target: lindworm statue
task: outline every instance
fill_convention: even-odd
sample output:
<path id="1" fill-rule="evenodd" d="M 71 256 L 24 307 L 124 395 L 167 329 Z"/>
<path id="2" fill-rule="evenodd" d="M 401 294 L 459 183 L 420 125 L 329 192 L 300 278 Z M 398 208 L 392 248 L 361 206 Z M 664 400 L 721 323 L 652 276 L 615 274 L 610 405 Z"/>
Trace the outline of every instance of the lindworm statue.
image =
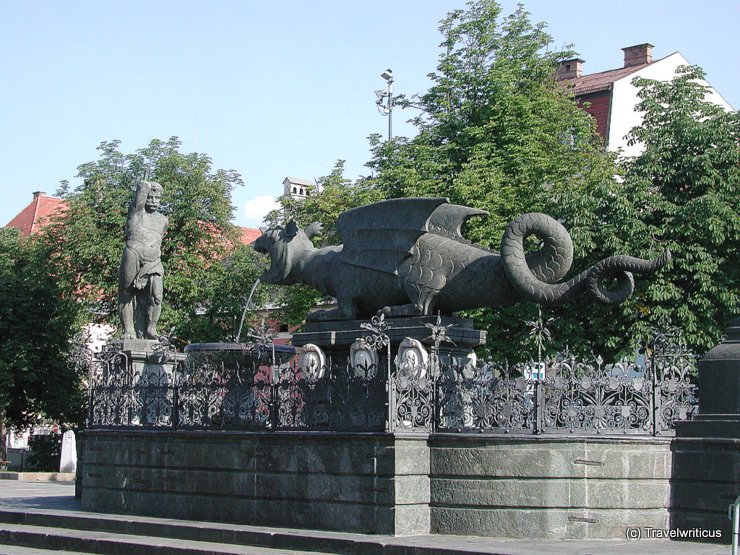
<path id="1" fill-rule="evenodd" d="M 336 227 L 344 244 L 316 249 L 310 239 L 321 231 L 320 224 L 312 224 L 304 232 L 294 221 L 264 230 L 254 244 L 256 251 L 270 255 L 271 267 L 261 276 L 262 281 L 277 284 L 305 283 L 338 300 L 336 309 L 308 314 L 309 320 L 320 321 L 367 318 L 382 310 L 390 317 L 447 314 L 465 309 L 507 305 L 526 300 L 550 306 L 565 303 L 580 295 L 587 295 L 602 303 L 619 304 L 629 298 L 634 288 L 633 273 L 648 274 L 659 270 L 671 259 L 669 250 L 651 261 L 623 255 L 609 257 L 561 284 L 572 264 L 573 246 L 569 234 L 559 222 L 542 213 L 526 213 L 509 224 L 502 238 L 500 254 L 467 242 L 461 235 L 461 227 L 471 217 L 488 215 L 485 211 L 452 204 L 445 198 L 405 198 L 384 201 L 346 211 L 340 215 Z M 543 244 L 538 251 L 526 254 L 524 244 L 529 235 L 535 235 Z"/>

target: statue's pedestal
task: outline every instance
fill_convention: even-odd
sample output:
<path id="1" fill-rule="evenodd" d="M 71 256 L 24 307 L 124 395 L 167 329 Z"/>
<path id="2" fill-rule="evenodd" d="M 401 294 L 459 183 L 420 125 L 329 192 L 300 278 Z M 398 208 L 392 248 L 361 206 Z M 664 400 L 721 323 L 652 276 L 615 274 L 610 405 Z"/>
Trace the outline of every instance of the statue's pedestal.
<path id="1" fill-rule="evenodd" d="M 117 339 L 109 342 L 104 350 L 106 355 L 101 357 L 100 373 L 93 379 L 89 401 L 89 426 L 167 426 L 172 425 L 171 417 L 174 400 L 170 393 L 175 380 L 176 365 L 185 359 L 184 353 L 173 352 L 156 340 L 134 339 Z M 87 454 L 84 434 L 78 444 L 78 459 L 75 495 L 78 499 L 82 496 L 83 468 Z M 109 391 L 127 391 L 126 395 L 120 397 L 123 401 L 113 409 Z M 139 408 L 145 404 L 153 410 L 144 411 Z"/>
<path id="2" fill-rule="evenodd" d="M 444 362 L 458 362 L 468 358 L 475 348 L 485 344 L 486 331 L 476 330 L 471 319 L 447 316 L 440 317 L 439 325 L 437 316 L 423 316 L 419 317 L 387 318 L 383 322 L 388 325 L 384 333 L 389 337 L 391 352 L 395 354 L 403 340 L 408 337 L 419 341 L 428 349 L 434 344 L 433 331 L 429 326 L 446 327 L 445 335 L 452 342 L 442 341 L 439 346 L 440 359 Z M 315 344 L 336 359 L 349 356 L 350 347 L 358 339 L 366 338 L 373 335 L 373 331 L 363 328 L 361 324 L 370 324 L 370 320 L 353 320 L 347 321 L 312 322 L 305 324 L 304 331 L 293 334 L 292 345 L 300 347 L 309 344 Z"/>
<path id="3" fill-rule="evenodd" d="M 109 346 L 113 351 L 123 354 L 123 358 L 116 359 L 111 371 L 128 374 L 137 381 L 142 381 L 146 383 L 153 383 L 157 382 L 161 385 L 172 382 L 175 366 L 179 362 L 183 361 L 186 356 L 182 353 L 176 353 L 163 347 L 159 341 L 148 339 L 119 339 L 110 341 Z"/>

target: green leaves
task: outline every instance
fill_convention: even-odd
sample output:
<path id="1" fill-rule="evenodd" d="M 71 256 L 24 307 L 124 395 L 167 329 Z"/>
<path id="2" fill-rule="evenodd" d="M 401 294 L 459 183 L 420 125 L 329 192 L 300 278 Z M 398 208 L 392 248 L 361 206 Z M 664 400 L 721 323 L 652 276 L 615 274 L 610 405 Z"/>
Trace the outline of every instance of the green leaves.
<path id="1" fill-rule="evenodd" d="M 661 230 L 660 235 L 670 243 L 675 261 L 665 277 L 679 290 L 665 308 L 669 316 L 687 332 L 690 344 L 700 352 L 712 347 L 719 339 L 724 327 L 738 311 L 738 286 L 740 271 L 737 249 L 740 237 L 740 219 L 737 200 L 740 196 L 740 137 L 738 133 L 740 122 L 737 112 L 726 112 L 719 106 L 705 100 L 706 87 L 702 82 L 704 72 L 696 66 L 683 66 L 678 69 L 675 78 L 670 83 L 636 79 L 635 84 L 641 87 L 639 108 L 645 112 L 644 125 L 631 131 L 630 140 L 645 144 L 645 153 L 627 164 L 627 180 L 633 190 L 649 188 L 653 192 L 653 224 Z"/>
<path id="2" fill-rule="evenodd" d="M 34 239 L 23 239 L 16 228 L 1 228 L 0 233 L 0 296 L 3 300 L 0 310 L 0 335 L 3 339 L 3 348 L 0 352 L 0 414 L 12 425 L 20 426 L 32 422 L 36 414 L 42 412 L 60 422 L 77 424 L 83 416 L 84 394 L 76 367 L 67 363 L 66 354 L 69 337 L 79 318 L 79 306 L 60 291 L 58 279 L 47 271 L 48 250 Z"/>
<path id="3" fill-rule="evenodd" d="M 603 321 L 598 333 L 618 351 L 629 351 L 635 342 L 646 337 L 651 326 L 662 326 L 667 318 L 682 330 L 689 345 L 698 353 L 705 352 L 717 343 L 725 326 L 738 311 L 738 284 L 740 280 L 737 248 L 740 231 L 740 222 L 737 209 L 739 170 L 738 115 L 705 100 L 706 87 L 700 82 L 704 73 L 698 67 L 681 67 L 671 82 L 637 79 L 633 82 L 640 87 L 638 108 L 644 115 L 643 124 L 630 132 L 630 144 L 642 143 L 645 149 L 639 157 L 622 161 L 623 181 L 605 181 L 598 187 L 572 191 L 564 190 L 558 199 L 564 215 L 585 224 L 591 239 L 583 243 L 583 254 L 592 261 L 603 255 L 599 246 L 614 252 L 646 257 L 655 255 L 661 249 L 670 248 L 674 261 L 657 275 L 637 280 L 636 295 L 621 308 L 620 322 Z M 587 209 L 593 211 L 591 219 L 585 213 Z M 596 335 L 591 341 L 600 342 Z"/>

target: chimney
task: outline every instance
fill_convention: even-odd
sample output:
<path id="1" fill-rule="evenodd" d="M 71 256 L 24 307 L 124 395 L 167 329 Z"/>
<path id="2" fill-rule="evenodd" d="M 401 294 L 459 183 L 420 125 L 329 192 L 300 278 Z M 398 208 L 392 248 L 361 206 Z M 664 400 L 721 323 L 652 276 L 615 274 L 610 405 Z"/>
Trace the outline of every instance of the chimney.
<path id="1" fill-rule="evenodd" d="M 33 195 L 33 199 L 35 200 L 46 195 L 47 194 L 43 191 L 36 191 L 32 193 Z"/>
<path id="2" fill-rule="evenodd" d="M 573 58 L 561 62 L 556 74 L 556 79 L 557 81 L 577 78 L 582 76 L 582 68 L 585 61 L 579 58 Z"/>
<path id="3" fill-rule="evenodd" d="M 652 52 L 654 45 L 647 43 L 637 45 L 623 48 L 624 56 L 624 68 L 652 63 L 653 59 Z"/>

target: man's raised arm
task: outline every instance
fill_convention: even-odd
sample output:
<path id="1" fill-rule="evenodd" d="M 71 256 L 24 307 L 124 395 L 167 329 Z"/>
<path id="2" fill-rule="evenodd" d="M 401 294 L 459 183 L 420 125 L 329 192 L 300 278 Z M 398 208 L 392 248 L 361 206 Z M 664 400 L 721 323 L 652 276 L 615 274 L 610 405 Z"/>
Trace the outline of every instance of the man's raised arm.
<path id="1" fill-rule="evenodd" d="M 142 181 L 138 184 L 135 196 L 130 206 L 129 212 L 130 211 L 140 212 L 144 211 L 146 202 L 151 188 L 151 182 L 147 181 Z"/>

